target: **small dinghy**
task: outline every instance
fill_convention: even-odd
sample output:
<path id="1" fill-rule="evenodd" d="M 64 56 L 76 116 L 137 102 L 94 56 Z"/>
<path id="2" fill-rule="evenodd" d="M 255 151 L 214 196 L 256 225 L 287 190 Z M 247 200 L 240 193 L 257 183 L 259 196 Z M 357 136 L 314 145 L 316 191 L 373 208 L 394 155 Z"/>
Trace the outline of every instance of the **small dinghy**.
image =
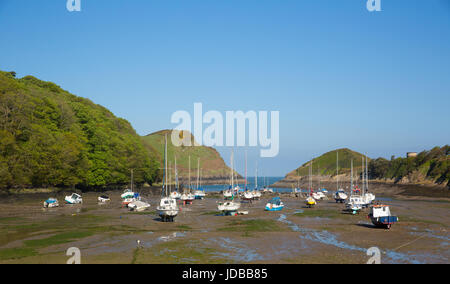
<path id="1" fill-rule="evenodd" d="M 170 197 L 177 200 L 181 198 L 181 194 L 177 191 L 174 191 L 170 193 Z"/>
<path id="2" fill-rule="evenodd" d="M 335 194 L 335 199 L 336 203 L 344 203 L 348 197 L 346 193 L 345 193 L 343 189 L 339 189 Z"/>
<path id="3" fill-rule="evenodd" d="M 132 202 L 141 200 L 140 199 L 139 194 L 132 191 L 133 190 L 128 189 L 127 188 L 121 196 L 122 200 L 122 205 L 127 206 Z"/>
<path id="4" fill-rule="evenodd" d="M 189 205 L 193 203 L 193 200 L 195 200 L 195 196 L 193 194 L 189 193 L 183 193 L 181 196 L 180 200 L 182 201 L 184 205 Z"/>
<path id="5" fill-rule="evenodd" d="M 50 198 L 45 201 L 44 202 L 44 208 L 50 208 L 59 207 L 59 203 L 57 199 L 55 198 Z"/>
<path id="6" fill-rule="evenodd" d="M 307 206 L 307 207 L 311 208 L 313 207 L 317 204 L 316 199 L 311 196 L 309 196 L 305 201 L 305 202 Z"/>
<path id="7" fill-rule="evenodd" d="M 81 204 L 83 202 L 82 198 L 79 194 L 73 193 L 71 194 L 73 195 L 67 196 L 65 198 L 65 202 L 68 204 Z"/>
<path id="8" fill-rule="evenodd" d="M 229 200 L 233 200 L 234 198 L 234 193 L 232 189 L 227 189 L 229 190 L 225 190 L 223 193 L 224 199 Z"/>
<path id="9" fill-rule="evenodd" d="M 374 225 L 378 227 L 383 227 L 387 229 L 391 228 L 392 224 L 396 223 L 399 220 L 397 216 L 392 216 L 390 211 L 390 207 L 387 205 L 383 205 L 379 204 L 381 205 L 374 205 L 370 208 L 370 212 L 368 216 L 371 220 Z"/>
<path id="10" fill-rule="evenodd" d="M 200 189 L 201 190 L 196 190 L 194 191 L 194 195 L 195 199 L 200 200 L 204 199 L 206 195 L 205 191 L 204 191 Z"/>
<path id="11" fill-rule="evenodd" d="M 105 203 L 110 201 L 110 198 L 108 196 L 104 195 L 98 197 L 98 202 L 101 203 Z"/>
<path id="12" fill-rule="evenodd" d="M 229 215 L 235 212 L 240 208 L 240 204 L 233 201 L 227 201 L 225 202 L 219 202 L 218 205 L 218 210 L 224 213 L 224 215 Z"/>
<path id="13" fill-rule="evenodd" d="M 249 191 L 245 191 L 242 195 L 241 197 L 243 199 L 241 200 L 252 201 L 254 198 L 253 192 Z"/>
<path id="14" fill-rule="evenodd" d="M 280 211 L 284 208 L 284 204 L 279 197 L 274 197 L 266 204 L 265 209 L 267 211 Z"/>
<path id="15" fill-rule="evenodd" d="M 130 211 L 141 212 L 147 210 L 151 205 L 149 203 L 138 200 L 136 201 L 130 202 L 128 205 L 128 209 L 129 207 Z"/>

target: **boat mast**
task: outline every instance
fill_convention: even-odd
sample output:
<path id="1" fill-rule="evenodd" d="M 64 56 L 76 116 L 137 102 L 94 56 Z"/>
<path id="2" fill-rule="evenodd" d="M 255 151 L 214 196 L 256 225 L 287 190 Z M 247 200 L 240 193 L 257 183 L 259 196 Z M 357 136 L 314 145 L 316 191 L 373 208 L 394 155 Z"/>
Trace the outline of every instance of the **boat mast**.
<path id="1" fill-rule="evenodd" d="M 234 151 L 232 148 L 231 153 L 231 158 L 230 156 L 231 162 L 231 188 L 233 191 L 234 187 Z"/>
<path id="2" fill-rule="evenodd" d="M 255 179 L 255 189 L 258 189 L 258 164 L 256 161 Z"/>
<path id="3" fill-rule="evenodd" d="M 199 190 L 199 183 L 200 167 L 200 158 L 198 158 L 197 169 L 197 182 L 196 187 L 197 185 L 197 190 Z"/>
<path id="4" fill-rule="evenodd" d="M 336 175 L 337 187 L 337 191 L 339 191 L 339 178 L 338 163 L 338 151 L 337 153 L 336 168 Z"/>
<path id="5" fill-rule="evenodd" d="M 247 149 L 245 152 L 245 190 L 247 190 Z"/>
<path id="6" fill-rule="evenodd" d="M 368 183 L 369 185 L 368 178 L 368 159 L 366 155 L 366 189 L 365 193 L 368 192 Z"/>
<path id="7" fill-rule="evenodd" d="M 362 155 L 361 160 L 362 164 L 361 162 L 362 169 L 361 178 L 362 179 L 361 182 L 361 190 L 364 191 L 365 189 L 365 169 L 364 162 L 364 158 Z"/>
<path id="8" fill-rule="evenodd" d="M 164 196 L 166 194 L 167 178 L 166 172 L 167 166 L 167 158 L 166 160 L 167 154 L 167 134 L 165 134 L 165 139 L 164 156 L 164 163 L 163 176 L 163 180 L 162 195 Z"/>
<path id="9" fill-rule="evenodd" d="M 353 158 L 351 161 L 351 184 L 350 188 L 351 192 L 351 195 L 353 195 Z"/>
<path id="10" fill-rule="evenodd" d="M 188 181 L 189 179 L 188 183 L 189 181 L 188 191 L 190 194 L 191 182 L 191 158 L 189 154 L 189 177 Z"/>
<path id="11" fill-rule="evenodd" d="M 178 176 L 177 167 L 177 163 L 176 156 L 174 157 L 175 159 L 175 163 L 174 167 L 175 175 L 175 187 L 177 191 L 179 190 L 178 183 Z"/>
<path id="12" fill-rule="evenodd" d="M 134 176 L 133 169 L 130 170 L 131 174 L 131 179 L 130 183 L 131 191 L 133 191 L 133 184 L 134 184 L 133 180 Z"/>
<path id="13" fill-rule="evenodd" d="M 313 161 L 311 160 L 309 172 L 309 176 L 310 190 L 310 196 L 312 196 L 313 189 L 312 188 L 312 167 Z"/>

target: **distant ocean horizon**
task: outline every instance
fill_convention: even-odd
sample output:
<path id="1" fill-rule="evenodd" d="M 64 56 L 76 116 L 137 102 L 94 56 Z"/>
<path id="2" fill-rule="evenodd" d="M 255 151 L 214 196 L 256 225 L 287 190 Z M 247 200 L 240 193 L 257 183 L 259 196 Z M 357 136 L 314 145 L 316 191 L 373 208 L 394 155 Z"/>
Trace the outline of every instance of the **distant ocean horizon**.
<path id="1" fill-rule="evenodd" d="M 258 189 L 262 189 L 266 186 L 268 189 L 269 187 L 275 192 L 289 192 L 293 190 L 289 188 L 274 188 L 269 186 L 281 180 L 285 177 L 258 177 Z M 219 192 L 225 189 L 228 189 L 230 185 L 228 184 L 225 184 L 221 185 L 202 185 L 202 189 L 203 189 L 207 192 Z M 251 190 L 255 189 L 256 185 L 255 181 L 255 177 L 248 177 L 247 180 L 248 181 L 247 186 L 248 189 Z M 244 189 L 245 185 L 246 184 L 240 183 L 238 184 L 234 184 L 236 185 L 234 186 L 239 185 L 240 188 Z M 193 185 L 193 188 L 195 188 L 195 185 Z"/>

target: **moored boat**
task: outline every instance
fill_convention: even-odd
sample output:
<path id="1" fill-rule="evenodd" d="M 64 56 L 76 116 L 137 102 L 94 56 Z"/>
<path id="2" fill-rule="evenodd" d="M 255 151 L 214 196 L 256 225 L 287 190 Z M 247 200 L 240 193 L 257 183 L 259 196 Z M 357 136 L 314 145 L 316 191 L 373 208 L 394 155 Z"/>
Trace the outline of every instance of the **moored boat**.
<path id="1" fill-rule="evenodd" d="M 274 197 L 266 204 L 265 209 L 267 211 L 280 211 L 284 208 L 284 204 L 281 200 L 280 197 Z"/>
<path id="2" fill-rule="evenodd" d="M 59 207 L 59 203 L 57 199 L 55 198 L 50 198 L 43 202 L 45 203 L 43 204 L 45 208 L 50 208 Z"/>
<path id="3" fill-rule="evenodd" d="M 392 216 L 390 211 L 390 207 L 388 205 L 384 205 L 378 204 L 380 205 L 374 205 L 370 207 L 370 212 L 368 216 L 371 220 L 374 225 L 378 227 L 383 227 L 387 229 L 391 228 L 392 224 L 395 224 L 399 220 L 397 216 Z"/>
<path id="4" fill-rule="evenodd" d="M 98 197 L 98 202 L 101 203 L 105 203 L 110 201 L 110 198 L 108 196 L 104 195 Z"/>
<path id="5" fill-rule="evenodd" d="M 128 207 L 130 210 L 131 211 L 141 212 L 146 210 L 152 206 L 149 203 L 139 200 L 135 201 L 134 201 L 128 204 Z"/>
<path id="6" fill-rule="evenodd" d="M 81 204 L 83 202 L 82 198 L 79 194 L 75 193 L 72 193 L 72 195 L 68 196 L 65 197 L 65 202 L 68 204 Z"/>
<path id="7" fill-rule="evenodd" d="M 164 160 L 164 173 L 163 178 L 162 197 L 159 206 L 157 206 L 157 210 L 162 222 L 173 222 L 175 217 L 177 216 L 179 211 L 176 199 L 172 197 L 170 190 L 169 184 L 167 178 L 167 133 L 165 136 Z M 176 169 L 176 157 L 175 160 L 175 183 L 178 187 L 178 177 Z"/>

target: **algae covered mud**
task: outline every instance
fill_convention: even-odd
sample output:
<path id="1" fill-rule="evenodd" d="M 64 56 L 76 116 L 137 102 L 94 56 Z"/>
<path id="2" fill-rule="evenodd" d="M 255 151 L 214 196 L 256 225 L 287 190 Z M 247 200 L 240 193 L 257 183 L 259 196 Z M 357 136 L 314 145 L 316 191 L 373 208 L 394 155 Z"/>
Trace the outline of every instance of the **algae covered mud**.
<path id="1" fill-rule="evenodd" d="M 322 201 L 313 209 L 304 208 L 304 201 L 287 193 L 280 195 L 286 206 L 282 212 L 264 212 L 264 204 L 273 196 L 265 196 L 259 201 L 242 205 L 242 209 L 250 211 L 248 215 L 238 216 L 221 216 L 217 211 L 217 201 L 222 199 L 220 194 L 209 193 L 207 198 L 182 207 L 175 223 L 161 223 L 155 209 L 160 195 L 149 191 L 142 194 L 151 201 L 151 210 L 134 213 L 120 206 L 120 192 L 109 192 L 112 202 L 100 206 L 97 202 L 98 193 L 83 193 L 84 204 L 80 205 L 64 205 L 58 208 L 42 209 L 42 202 L 46 196 L 38 194 L 0 198 L 0 263 L 66 263 L 70 256 L 65 255 L 72 246 L 80 249 L 82 263 L 366 263 L 369 259 L 367 249 L 377 247 L 381 253 L 381 263 L 448 263 L 450 255 L 449 244 L 449 214 L 450 204 L 447 199 L 433 200 L 384 198 L 383 202 L 391 205 L 394 212 L 401 220 L 390 231 L 373 227 L 365 211 L 358 215 L 345 214 L 341 212 L 343 205 L 337 204 L 331 199 Z M 57 196 L 61 201 L 63 196 Z"/>

